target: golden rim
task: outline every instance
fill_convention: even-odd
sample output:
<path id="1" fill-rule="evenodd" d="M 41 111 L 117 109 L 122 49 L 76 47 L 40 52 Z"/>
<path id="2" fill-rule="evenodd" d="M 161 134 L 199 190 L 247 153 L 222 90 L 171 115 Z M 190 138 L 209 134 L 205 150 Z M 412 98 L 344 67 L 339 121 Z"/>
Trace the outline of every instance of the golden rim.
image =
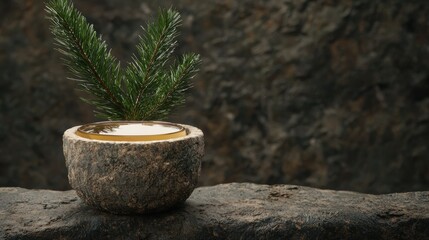
<path id="1" fill-rule="evenodd" d="M 76 131 L 76 135 L 84 138 L 97 140 L 112 141 L 148 141 L 165 140 L 183 137 L 187 135 L 186 129 L 180 125 L 166 122 L 156 121 L 106 121 L 104 122 L 97 122 L 83 125 L 79 127 Z M 94 133 L 88 132 L 84 130 L 87 129 L 92 128 L 95 126 L 105 127 L 115 125 L 123 125 L 132 124 L 135 123 L 140 123 L 148 125 L 160 125 L 172 127 L 177 128 L 177 131 L 169 133 L 164 134 L 148 135 L 113 135 Z"/>

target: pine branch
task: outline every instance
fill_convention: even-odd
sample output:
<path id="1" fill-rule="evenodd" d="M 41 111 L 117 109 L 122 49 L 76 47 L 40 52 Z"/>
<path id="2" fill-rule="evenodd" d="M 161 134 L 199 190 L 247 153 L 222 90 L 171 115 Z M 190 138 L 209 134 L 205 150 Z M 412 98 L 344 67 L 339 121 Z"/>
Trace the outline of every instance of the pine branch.
<path id="1" fill-rule="evenodd" d="M 94 96 L 94 98 L 83 100 L 95 106 L 97 115 L 113 120 L 156 120 L 165 118 L 173 108 L 183 103 L 185 99 L 184 92 L 192 85 L 188 82 L 195 76 L 198 69 L 199 56 L 195 54 L 184 55 L 182 59 L 172 66 L 172 55 L 177 44 L 178 28 L 181 23 L 180 15 L 172 10 L 160 11 L 157 19 L 152 23 L 148 24 L 144 35 L 140 38 L 136 54 L 123 72 L 120 67 L 120 63 L 109 52 L 105 42 L 97 35 L 92 25 L 88 24 L 85 19 L 74 7 L 69 0 L 50 0 L 46 7 L 47 14 L 52 26 L 51 30 L 55 38 L 58 51 L 63 54 L 65 63 L 74 76 L 74 80 L 78 81 L 81 88 Z"/>
<path id="2" fill-rule="evenodd" d="M 167 77 L 166 81 L 163 81 L 154 100 L 154 102 L 150 109 L 146 112 L 144 114 L 145 119 L 164 119 L 173 108 L 185 102 L 185 91 L 189 89 L 191 86 L 189 79 L 191 79 L 195 76 L 198 71 L 198 67 L 200 63 L 199 55 L 193 54 L 185 54 L 180 63 L 175 66 L 175 68 L 171 69 Z"/>
<path id="3" fill-rule="evenodd" d="M 159 87 L 161 86 L 162 82 L 166 80 L 162 75 L 162 70 L 167 64 L 177 44 L 176 39 L 178 35 L 177 29 L 181 23 L 180 15 L 171 9 L 165 12 L 160 12 L 156 21 L 148 25 L 145 31 L 145 35 L 141 37 L 137 49 L 138 55 L 133 57 L 133 61 L 129 65 L 127 69 L 127 81 L 131 99 L 130 100 L 133 106 L 130 112 L 133 116 L 139 116 L 140 118 L 147 119 L 146 111 L 150 109 Z M 143 95 L 146 98 L 142 99 Z"/>
<path id="4" fill-rule="evenodd" d="M 120 119 L 123 111 L 123 107 L 120 100 L 121 90 L 121 86 L 117 86 L 116 81 L 121 78 L 119 62 L 109 53 L 106 43 L 99 38 L 94 30 L 92 25 L 88 24 L 84 17 L 78 12 L 70 2 L 61 0 L 52 0 L 47 3 L 46 9 L 51 25 L 51 30 L 55 38 L 58 51 L 63 54 L 65 63 L 78 81 L 82 89 L 95 96 L 95 99 L 85 99 L 86 102 L 93 104 L 97 107 L 97 114 L 111 119 Z"/>

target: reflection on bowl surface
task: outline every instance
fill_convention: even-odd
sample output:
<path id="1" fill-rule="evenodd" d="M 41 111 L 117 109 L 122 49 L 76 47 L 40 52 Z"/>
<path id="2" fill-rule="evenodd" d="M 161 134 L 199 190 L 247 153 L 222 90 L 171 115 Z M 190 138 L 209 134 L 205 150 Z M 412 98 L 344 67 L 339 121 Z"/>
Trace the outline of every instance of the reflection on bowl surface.
<path id="1" fill-rule="evenodd" d="M 186 136 L 186 130 L 182 126 L 165 122 L 133 121 L 109 121 L 107 122 L 100 122 L 84 125 L 78 128 L 77 132 L 75 133 L 81 137 L 100 140 L 123 141 L 142 141 L 163 140 Z"/>

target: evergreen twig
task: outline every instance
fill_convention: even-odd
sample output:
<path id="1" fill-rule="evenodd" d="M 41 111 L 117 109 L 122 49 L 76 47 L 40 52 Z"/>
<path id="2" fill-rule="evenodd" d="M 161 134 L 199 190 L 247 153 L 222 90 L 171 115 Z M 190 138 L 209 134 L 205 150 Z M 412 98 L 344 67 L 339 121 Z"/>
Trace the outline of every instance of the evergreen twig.
<path id="1" fill-rule="evenodd" d="M 180 14 L 170 9 L 166 11 L 160 11 L 156 20 L 148 24 L 145 30 L 145 34 L 141 36 L 137 49 L 137 55 L 132 56 L 132 60 L 124 70 L 121 69 L 119 61 L 111 55 L 106 43 L 99 37 L 93 28 L 69 0 L 50 0 L 46 6 L 47 16 L 51 23 L 51 30 L 55 38 L 58 51 L 63 54 L 65 63 L 83 90 L 89 92 L 94 98 L 83 100 L 95 106 L 97 115 L 112 120 L 156 120 L 165 118 L 173 108 L 183 103 L 185 99 L 184 93 L 190 86 L 190 81 L 197 72 L 200 61 L 198 54 L 186 54 L 176 63 L 171 58 L 177 44 L 178 28 L 181 24 Z"/>

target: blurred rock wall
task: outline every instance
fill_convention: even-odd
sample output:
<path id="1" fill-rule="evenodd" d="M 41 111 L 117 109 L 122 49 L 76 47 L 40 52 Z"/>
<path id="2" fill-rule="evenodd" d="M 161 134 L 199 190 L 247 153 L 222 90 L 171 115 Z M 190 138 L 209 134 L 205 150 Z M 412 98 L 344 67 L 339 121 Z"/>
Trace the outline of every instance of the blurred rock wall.
<path id="1" fill-rule="evenodd" d="M 206 154 L 200 183 L 206 185 L 227 182 L 285 183 L 377 193 L 424 190 L 429 190 L 429 4 L 426 0 L 417 1 L 390 0 L 384 1 L 362 0 L 284 0 L 200 1 L 74 0 L 77 6 L 111 46 L 113 54 L 123 61 L 129 60 L 141 31 L 139 27 L 161 6 L 173 6 L 181 12 L 184 22 L 178 52 L 194 51 L 202 55 L 203 65 L 185 106 L 178 110 L 169 120 L 196 125 L 206 133 Z M 69 188 L 62 156 L 61 136 L 63 131 L 72 126 L 94 121 L 91 107 L 81 102 L 74 82 L 66 80 L 67 72 L 60 62 L 60 57 L 53 49 L 48 23 L 44 18 L 43 1 L 3 0 L 0 4 L 0 186 L 65 189 Z"/>

